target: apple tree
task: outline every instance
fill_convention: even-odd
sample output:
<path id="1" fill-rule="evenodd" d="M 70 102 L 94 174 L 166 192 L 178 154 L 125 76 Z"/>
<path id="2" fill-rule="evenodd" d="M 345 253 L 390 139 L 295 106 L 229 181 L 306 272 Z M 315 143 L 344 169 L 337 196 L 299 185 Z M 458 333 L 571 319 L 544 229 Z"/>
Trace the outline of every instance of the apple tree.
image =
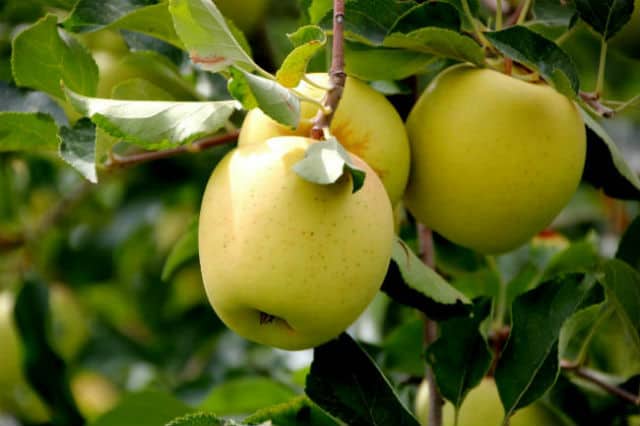
<path id="1" fill-rule="evenodd" d="M 0 425 L 77 426 L 366 425 L 640 425 L 640 3 L 626 0 L 4 0 L 0 10 Z"/>

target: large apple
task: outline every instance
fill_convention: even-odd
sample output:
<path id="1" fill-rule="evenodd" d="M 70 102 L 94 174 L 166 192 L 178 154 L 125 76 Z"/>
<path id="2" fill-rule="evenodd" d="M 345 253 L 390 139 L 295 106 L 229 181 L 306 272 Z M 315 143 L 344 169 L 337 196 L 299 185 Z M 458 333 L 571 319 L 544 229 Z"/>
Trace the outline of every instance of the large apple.
<path id="1" fill-rule="evenodd" d="M 408 208 L 417 219 L 455 243 L 486 253 L 500 253 L 516 248 L 547 226 L 569 200 L 577 187 L 583 171 L 586 151 L 586 135 L 582 118 L 573 102 L 544 83 L 529 83 L 492 70 L 463 65 L 449 68 L 433 81 L 414 106 L 407 123 L 412 159 L 411 172 L 405 200 Z"/>
<path id="2" fill-rule="evenodd" d="M 305 349 L 324 343 L 344 330 L 359 316 L 376 294 L 384 278 L 390 258 L 393 236 L 393 215 L 389 200 L 379 179 L 363 161 L 354 159 L 367 173 L 364 186 L 352 195 L 352 180 L 347 174 L 331 185 L 318 185 L 304 180 L 292 170 L 293 165 L 302 159 L 312 140 L 300 137 L 279 137 L 257 144 L 242 146 L 230 153 L 218 164 L 207 186 L 202 203 L 199 226 L 199 250 L 201 267 L 207 295 L 214 309 L 227 326 L 246 338 L 260 343 L 291 350 Z"/>
<path id="3" fill-rule="evenodd" d="M 478 386 L 471 390 L 463 402 L 459 412 L 458 426 L 502 426 L 504 411 L 494 380 L 486 377 Z M 560 426 L 568 424 L 539 401 L 517 411 L 510 419 L 509 426 Z M 425 380 L 420 386 L 416 395 L 415 408 L 416 415 L 421 424 L 426 426 L 429 412 L 429 386 Z M 443 408 L 443 426 L 455 426 L 455 412 L 454 407 L 450 402 L 446 402 Z"/>
<path id="4" fill-rule="evenodd" d="M 215 4 L 225 17 L 231 19 L 236 26 L 245 33 L 249 34 L 254 32 L 263 20 L 267 6 L 267 0 L 214 0 Z"/>
<path id="5" fill-rule="evenodd" d="M 400 200 L 404 192 L 409 173 L 410 151 L 405 129 L 400 116 L 386 98 L 366 84 L 354 78 L 348 77 L 343 95 L 333 118 L 330 129 L 332 133 L 348 151 L 354 153 L 368 163 L 381 179 L 393 204 Z M 238 142 L 240 146 L 264 141 L 271 137 L 287 135 L 309 136 L 313 120 L 319 108 L 314 104 L 303 101 L 301 105 L 301 123 L 295 131 L 277 123 L 258 109 L 251 110 L 244 120 Z M 321 101 L 326 92 L 303 81 L 296 90 L 317 101 Z M 327 74 L 309 74 L 309 79 L 325 87 L 330 83 Z"/>

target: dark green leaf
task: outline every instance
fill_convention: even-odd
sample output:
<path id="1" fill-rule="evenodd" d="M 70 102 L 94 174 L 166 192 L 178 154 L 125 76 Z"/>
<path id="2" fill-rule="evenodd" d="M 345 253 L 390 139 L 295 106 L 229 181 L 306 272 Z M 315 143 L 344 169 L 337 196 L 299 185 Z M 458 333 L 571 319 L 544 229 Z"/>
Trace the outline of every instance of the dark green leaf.
<path id="1" fill-rule="evenodd" d="M 79 0 L 70 14 L 62 24 L 64 28 L 72 32 L 83 32 L 94 31 L 100 29 L 138 9 L 153 4 L 154 0 L 111 0 L 107 1 L 101 0 Z"/>
<path id="2" fill-rule="evenodd" d="M 401 426 L 418 426 L 418 422 L 401 403 L 393 388 L 373 361 L 355 341 L 343 333 L 338 338 L 314 349 L 314 359 L 306 383 L 306 394 L 318 405 L 337 418 L 352 426 L 390 425 Z"/>
<path id="3" fill-rule="evenodd" d="M 600 188 L 608 195 L 615 198 L 640 200 L 640 180 L 633 170 L 629 167 L 613 141 L 599 123 L 587 113 L 583 111 L 582 115 L 587 127 L 587 155 L 583 175 L 583 179 L 595 187 Z"/>
<path id="4" fill-rule="evenodd" d="M 561 330 L 559 341 L 559 354 L 561 358 L 577 364 L 584 362 L 587 350 L 592 338 L 597 331 L 600 324 L 611 314 L 611 310 L 606 307 L 604 303 L 593 305 L 578 311 L 567 320 Z"/>
<path id="5" fill-rule="evenodd" d="M 196 216 L 192 221 L 179 239 L 174 245 L 164 265 L 162 273 L 162 280 L 166 281 L 186 262 L 197 257 L 198 255 L 198 219 Z"/>
<path id="6" fill-rule="evenodd" d="M 72 128 L 66 127 L 61 128 L 59 135 L 60 142 L 59 149 L 59 154 L 63 160 L 73 167 L 92 183 L 97 183 L 98 180 L 95 162 L 96 142 L 96 130 L 95 125 L 88 119 L 84 118 L 76 122 Z"/>
<path id="7" fill-rule="evenodd" d="M 469 314 L 469 299 L 449 284 L 439 275 L 421 261 L 401 239 L 397 238 L 394 244 L 392 254 L 392 261 L 382 286 L 382 290 L 392 298 L 401 303 L 419 309 L 431 318 L 438 320 L 454 316 Z"/>
<path id="8" fill-rule="evenodd" d="M 507 56 L 539 72 L 543 78 L 560 92 L 571 98 L 575 98 L 579 90 L 579 80 L 577 71 L 571 58 L 556 44 L 531 30 L 522 26 L 514 26 L 501 31 L 491 32 L 486 32 L 485 36 L 492 42 L 497 49 Z"/>
<path id="9" fill-rule="evenodd" d="M 311 144 L 307 150 L 303 159 L 293 166 L 293 170 L 302 178 L 310 182 L 323 185 L 334 184 L 346 172 L 350 173 L 353 186 L 353 193 L 357 192 L 364 184 L 366 172 L 355 165 L 350 155 L 342 146 L 335 137 L 328 140 Z"/>
<path id="10" fill-rule="evenodd" d="M 385 339 L 382 346 L 384 355 L 384 366 L 385 370 L 397 371 L 414 376 L 420 377 L 424 375 L 425 368 L 424 347 L 424 321 L 419 318 L 412 321 L 407 322 L 394 329 Z"/>
<path id="11" fill-rule="evenodd" d="M 50 115 L 59 126 L 68 124 L 67 118 L 63 109 L 47 94 L 40 92 L 19 89 L 4 82 L 0 81 L 0 112 L 42 113 Z"/>
<path id="12" fill-rule="evenodd" d="M 478 301 L 474 308 L 473 315 L 468 318 L 455 318 L 440 323 L 440 337 L 430 345 L 427 351 L 427 359 L 433 369 L 439 389 L 443 397 L 453 403 L 455 407 L 460 407 L 468 392 L 478 384 L 486 374 L 491 364 L 492 354 L 484 338 L 479 331 L 480 323 L 490 314 L 491 302 L 487 299 Z"/>
<path id="13" fill-rule="evenodd" d="M 618 32 L 630 19 L 634 8 L 634 0 L 576 0 L 575 5 L 581 19 L 583 20 L 606 39 L 610 38 Z"/>
<path id="14" fill-rule="evenodd" d="M 204 411 L 213 412 L 219 415 L 235 415 L 252 413 L 260 409 L 285 402 L 289 400 L 294 396 L 294 392 L 290 389 L 272 379 L 265 377 L 244 377 L 226 381 L 215 387 L 200 405 L 199 409 Z"/>
<path id="15" fill-rule="evenodd" d="M 580 306 L 595 283 L 593 276 L 580 274 L 568 274 L 551 280 L 516 298 L 512 307 L 512 326 L 509 339 L 498 363 L 495 376 L 500 396 L 508 417 L 518 409 L 526 406 L 540 397 L 554 384 L 559 373 L 558 342 L 561 328 L 565 322 Z"/>
<path id="16" fill-rule="evenodd" d="M 576 13 L 574 2 L 562 2 L 555 0 L 536 0 L 533 4 L 532 11 L 534 18 L 534 23 L 552 27 L 559 27 L 568 28 L 571 23 L 573 18 Z"/>
<path id="17" fill-rule="evenodd" d="M 638 270 L 640 270 L 640 216 L 637 216 L 627 228 L 620 241 L 616 254 L 616 258 L 626 262 Z"/>
<path id="18" fill-rule="evenodd" d="M 163 425 L 178 417 L 184 416 L 192 412 L 192 409 L 172 396 L 158 391 L 145 391 L 140 393 L 130 394 L 121 399 L 120 403 L 112 410 L 100 417 L 97 421 L 93 422 L 91 426 L 122 426 L 132 424 L 132 419 L 135 419 L 134 424 L 137 426 L 156 426 Z"/>
<path id="19" fill-rule="evenodd" d="M 251 425 L 258 425 L 264 422 L 270 421 L 277 426 L 337 426 L 340 424 L 305 396 L 299 396 L 288 402 L 263 409 L 244 419 L 244 423 Z"/>
<path id="20" fill-rule="evenodd" d="M 195 413 L 177 418 L 166 424 L 166 426 L 242 426 L 246 423 L 239 423 L 233 420 L 220 418 L 213 414 L 205 413 Z"/>
<path id="21" fill-rule="evenodd" d="M 68 371 L 64 360 L 51 347 L 47 334 L 50 320 L 49 301 L 49 293 L 46 285 L 37 278 L 31 276 L 26 279 L 16 301 L 14 315 L 16 326 L 21 336 L 23 344 L 23 364 L 27 379 L 39 395 L 49 406 L 52 412 L 53 423 L 57 425 L 83 425 L 84 421 L 76 406 L 72 396 L 68 381 Z"/>
<path id="22" fill-rule="evenodd" d="M 417 5 L 400 16 L 387 33 L 389 34 L 397 32 L 405 34 L 424 27 L 438 27 L 458 31 L 460 30 L 461 21 L 458 9 L 454 6 L 445 2 L 435 1 L 427 2 Z"/>

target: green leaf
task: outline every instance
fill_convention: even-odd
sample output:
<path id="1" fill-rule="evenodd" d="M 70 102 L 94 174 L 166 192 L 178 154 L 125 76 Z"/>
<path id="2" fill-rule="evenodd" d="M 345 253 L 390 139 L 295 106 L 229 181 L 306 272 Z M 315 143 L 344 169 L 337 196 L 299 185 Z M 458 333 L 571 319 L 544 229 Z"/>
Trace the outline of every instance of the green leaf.
<path id="1" fill-rule="evenodd" d="M 305 157 L 293 166 L 293 170 L 301 177 L 310 182 L 323 185 L 333 184 L 341 178 L 345 172 L 350 173 L 353 184 L 353 193 L 357 192 L 364 184 L 366 172 L 355 165 L 351 158 L 349 153 L 343 148 L 336 138 L 333 137 L 328 140 L 311 144 L 305 153 Z"/>
<path id="2" fill-rule="evenodd" d="M 395 328 L 385 339 L 382 345 L 384 356 L 384 365 L 385 371 L 390 370 L 396 372 L 400 372 L 414 376 L 420 376 L 424 375 L 425 368 L 424 337 L 424 321 L 419 318 L 414 320 L 407 322 Z"/>
<path id="3" fill-rule="evenodd" d="M 68 124 L 68 120 L 63 109 L 48 95 L 42 92 L 20 89 L 3 81 L 0 81 L 0 112 L 10 112 L 41 113 L 50 115 L 58 125 L 64 125 Z"/>
<path id="4" fill-rule="evenodd" d="M 197 257 L 198 255 L 198 218 L 195 217 L 184 232 L 181 237 L 174 245 L 164 265 L 162 273 L 162 280 L 166 281 L 186 262 Z"/>
<path id="5" fill-rule="evenodd" d="M 491 364 L 492 354 L 484 338 L 479 332 L 480 324 L 490 313 L 491 302 L 487 299 L 478 302 L 474 308 L 473 316 L 468 318 L 455 318 L 440 323 L 440 337 L 430 345 L 427 351 L 427 360 L 432 366 L 438 387 L 443 397 L 459 408 L 469 391 L 479 384 L 486 374 Z"/>
<path id="6" fill-rule="evenodd" d="M 176 32 L 189 52 L 192 61 L 207 70 L 214 72 L 222 70 L 233 64 L 244 64 L 254 70 L 257 66 L 235 37 L 229 28 L 224 17 L 212 1 L 204 0 L 170 0 L 169 10 L 172 16 Z"/>
<path id="7" fill-rule="evenodd" d="M 465 12 L 462 0 L 439 0 L 452 5 L 458 10 L 458 15 L 461 19 L 462 23 L 462 29 L 468 32 L 473 32 L 474 28 L 474 25 Z M 478 0 L 467 0 L 468 5 L 470 10 L 473 17 L 478 16 L 479 8 L 480 5 Z"/>
<path id="8" fill-rule="evenodd" d="M 111 0 L 107 1 L 91 0 L 79 0 L 75 5 L 71 13 L 62 24 L 64 28 L 72 32 L 86 32 L 98 30 L 138 9 L 154 3 L 150 0 Z"/>
<path id="9" fill-rule="evenodd" d="M 382 286 L 382 291 L 398 302 L 419 309 L 433 319 L 439 320 L 454 316 L 469 314 L 469 299 L 449 284 L 439 275 L 421 261 L 401 239 L 396 238 L 392 252 L 392 261 Z"/>
<path id="10" fill-rule="evenodd" d="M 617 259 L 610 259 L 604 266 L 604 277 L 601 281 L 606 290 L 607 299 L 608 303 L 612 305 L 624 328 L 626 333 L 630 339 L 630 347 L 627 349 L 635 353 L 640 353 L 640 273 L 622 261 Z"/>
<path id="11" fill-rule="evenodd" d="M 432 2 L 426 2 L 415 6 L 399 17 L 389 30 L 387 34 L 396 33 L 409 33 L 415 30 L 427 27 L 438 27 L 456 31 L 460 31 L 461 21 L 460 15 L 456 6 L 440 1 L 434 1 Z"/>
<path id="12" fill-rule="evenodd" d="M 285 403 L 263 409 L 244 419 L 244 423 L 251 425 L 259 425 L 270 420 L 274 425 L 281 426 L 339 426 L 339 423 L 312 402 L 305 396 L 299 396 Z"/>
<path id="13" fill-rule="evenodd" d="M 544 271 L 542 279 L 548 280 L 554 277 L 565 273 L 578 272 L 595 272 L 600 263 L 600 257 L 598 253 L 598 248 L 595 242 L 588 237 L 573 243 L 566 249 L 560 252 L 551 258 Z"/>
<path id="14" fill-rule="evenodd" d="M 583 179 L 595 187 L 600 188 L 608 195 L 615 198 L 640 200 L 640 179 L 629 166 L 613 141 L 599 123 L 582 109 L 582 115 L 587 127 L 587 153 L 583 175 Z"/>
<path id="15" fill-rule="evenodd" d="M 587 23 L 592 28 L 606 39 L 609 39 L 617 33 L 630 19 L 634 8 L 634 0 L 576 0 L 575 5 L 581 19 Z"/>
<path id="16" fill-rule="evenodd" d="M 154 37 L 180 49 L 184 49 L 184 45 L 178 36 L 175 29 L 171 15 L 168 8 L 168 2 L 161 2 L 156 5 L 152 5 L 140 8 L 133 11 L 108 25 L 108 28 L 118 29 L 139 32 Z"/>
<path id="17" fill-rule="evenodd" d="M 58 129 L 51 115 L 40 113 L 6 112 L 0 112 L 0 152 L 5 151 L 26 151 L 49 150 L 55 149 L 57 145 L 57 135 Z"/>
<path id="18" fill-rule="evenodd" d="M 286 87 L 292 88 L 297 86 L 304 75 L 308 65 L 311 60 L 326 44 L 326 37 L 325 33 L 320 27 L 314 26 L 306 26 L 300 28 L 294 33 L 289 35 L 290 40 L 295 44 L 295 49 L 288 54 L 276 74 L 276 78 L 279 83 Z"/>
<path id="19" fill-rule="evenodd" d="M 149 101 L 175 100 L 175 97 L 163 89 L 144 79 L 138 78 L 133 78 L 122 82 L 113 87 L 111 95 L 112 99 L 125 100 L 139 100 L 143 99 Z"/>
<path id="20" fill-rule="evenodd" d="M 401 80 L 413 75 L 426 71 L 428 67 L 439 59 L 430 54 L 425 54 L 407 50 L 377 47 L 373 47 L 358 43 L 345 41 L 345 70 L 348 75 L 356 77 L 362 80 L 370 81 L 381 80 Z"/>
<path id="21" fill-rule="evenodd" d="M 199 410 L 214 412 L 219 415 L 235 415 L 252 413 L 260 409 L 268 407 L 272 405 L 283 403 L 291 399 L 295 395 L 293 391 L 282 384 L 266 377 L 244 377 L 235 379 L 228 380 L 213 388 L 209 394 L 199 406 Z"/>
<path id="22" fill-rule="evenodd" d="M 355 341 L 344 333 L 336 339 L 316 348 L 310 372 L 307 378 L 305 391 L 312 401 L 337 418 L 352 426 L 388 425 L 401 426 L 418 426 L 418 422 L 401 403 L 394 389 L 373 361 Z"/>
<path id="23" fill-rule="evenodd" d="M 297 127 L 300 119 L 300 101 L 291 91 L 276 82 L 272 80 L 249 73 L 233 66 L 231 70 L 232 79 L 228 83 L 228 89 L 231 95 L 240 101 L 245 109 L 248 110 L 258 107 L 266 114 L 278 122 L 286 126 L 293 128 Z"/>
<path id="24" fill-rule="evenodd" d="M 30 384 L 51 409 L 53 424 L 84 424 L 83 419 L 76 406 L 68 382 L 68 371 L 65 361 L 53 349 L 50 344 L 47 332 L 50 326 L 49 293 L 47 286 L 35 276 L 29 276 L 25 281 L 17 297 L 14 312 L 15 323 L 22 340 L 23 354 L 23 365 L 26 376 Z"/>
<path id="25" fill-rule="evenodd" d="M 433 27 L 429 27 L 413 31 L 407 34 L 395 33 L 388 35 L 383 41 L 382 46 L 386 47 L 399 48 L 422 53 L 430 54 L 459 61 L 470 62 L 479 66 L 484 66 L 484 54 L 480 45 L 471 38 L 454 31 L 446 29 Z"/>
<path id="26" fill-rule="evenodd" d="M 213 133 L 222 128 L 238 105 L 236 101 L 202 102 L 132 101 L 91 98 L 66 90 L 67 95 L 74 108 L 90 118 L 94 123 L 107 131 L 113 136 L 123 138 L 127 141 L 149 148 L 159 144 L 180 145 L 191 141 L 201 136 Z"/>
<path id="27" fill-rule="evenodd" d="M 576 13 L 575 4 L 567 2 L 563 3 L 556 0 L 536 0 L 533 5 L 532 12 L 534 16 L 533 23 L 550 27 L 560 27 L 565 29 L 570 26 L 573 18 Z"/>
<path id="28" fill-rule="evenodd" d="M 578 364 L 582 363 L 585 359 L 589 345 L 593 337 L 598 330 L 599 325 L 611 315 L 611 309 L 604 305 L 606 303 L 600 303 L 578 311 L 568 319 L 562 327 L 559 339 L 559 354 L 561 358 L 572 362 Z"/>
<path id="29" fill-rule="evenodd" d="M 571 98 L 575 98 L 579 90 L 579 80 L 577 71 L 571 58 L 556 44 L 524 26 L 514 26 L 501 31 L 486 32 L 485 35 L 499 51 L 516 61 L 538 72 L 548 83 L 552 85 L 561 93 Z"/>
<path id="30" fill-rule="evenodd" d="M 615 257 L 627 263 L 638 270 L 640 270 L 640 216 L 639 214 L 627 228 L 620 241 Z"/>
<path id="31" fill-rule="evenodd" d="M 92 183 L 97 183 L 96 158 L 96 130 L 95 126 L 89 119 L 83 118 L 74 124 L 73 128 L 65 127 L 61 127 L 59 135 L 60 142 L 59 147 L 59 154 L 62 159 L 78 171 L 84 177 Z"/>
<path id="32" fill-rule="evenodd" d="M 166 424 L 166 426 L 242 426 L 246 423 L 239 423 L 233 420 L 227 419 L 222 419 L 213 414 L 207 413 L 195 413 L 177 418 Z"/>
<path id="33" fill-rule="evenodd" d="M 18 86 L 28 87 L 46 92 L 64 101 L 64 95 L 61 85 L 61 81 L 73 91 L 87 95 L 95 95 L 98 79 L 98 68 L 88 51 L 75 39 L 67 35 L 63 38 L 57 27 L 57 18 L 49 14 L 22 32 L 13 40 L 12 57 L 12 63 L 14 78 Z"/>
<path id="34" fill-rule="evenodd" d="M 555 382 L 559 373 L 558 342 L 561 328 L 567 319 L 579 308 L 594 285 L 595 281 L 593 275 L 575 274 L 567 274 L 547 282 L 515 299 L 512 308 L 512 326 L 509 338 L 498 363 L 495 376 L 501 400 L 508 418 L 517 410 L 528 405 L 543 395 Z"/>
<path id="35" fill-rule="evenodd" d="M 157 391 L 144 391 L 137 393 L 129 394 L 122 398 L 117 406 L 102 416 L 96 421 L 91 424 L 91 426 L 121 426 L 131 424 L 133 418 L 136 426 L 154 426 L 163 425 L 178 417 L 191 413 L 192 409 L 171 395 Z"/>

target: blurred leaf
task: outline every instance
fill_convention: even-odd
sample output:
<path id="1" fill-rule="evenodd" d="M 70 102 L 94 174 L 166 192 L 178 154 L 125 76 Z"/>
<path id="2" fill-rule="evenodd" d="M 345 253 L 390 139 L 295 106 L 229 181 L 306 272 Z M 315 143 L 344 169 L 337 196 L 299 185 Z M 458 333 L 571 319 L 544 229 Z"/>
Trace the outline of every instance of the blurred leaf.
<path id="1" fill-rule="evenodd" d="M 42 92 L 19 89 L 0 80 L 0 112 L 4 111 L 8 112 L 41 113 L 50 115 L 59 126 L 69 124 L 64 111 L 50 96 Z"/>
<path id="2" fill-rule="evenodd" d="M 614 35 L 630 20 L 634 7 L 634 0 L 575 0 L 575 5 L 581 19 L 587 23 L 592 28 L 606 39 L 610 39 Z"/>
<path id="3" fill-rule="evenodd" d="M 393 388 L 373 361 L 354 340 L 344 333 L 336 339 L 316 348 L 310 373 L 307 377 L 306 392 L 312 401 L 337 418 L 352 426 L 388 425 L 403 426 L 418 426 L 418 422 L 401 403 Z"/>
<path id="4" fill-rule="evenodd" d="M 640 273 L 622 261 L 615 259 L 610 259 L 604 266 L 604 276 L 601 281 L 606 290 L 607 300 L 613 307 L 617 316 L 620 318 L 622 325 L 630 338 L 631 347 L 627 349 L 636 353 L 640 353 Z"/>
<path id="5" fill-rule="evenodd" d="M 559 27 L 568 28 L 576 12 L 574 2 L 560 2 L 556 0 L 537 0 L 533 3 L 532 12 L 534 16 L 533 22 L 539 24 L 551 27 Z"/>
<path id="6" fill-rule="evenodd" d="M 241 102 L 245 110 L 250 110 L 257 107 L 276 121 L 286 126 L 293 128 L 297 128 L 300 118 L 300 100 L 289 90 L 275 81 L 249 73 L 233 66 L 231 70 L 232 79 L 228 83 L 228 89 L 230 94 Z"/>
<path id="7" fill-rule="evenodd" d="M 587 350 L 593 336 L 597 331 L 599 325 L 611 314 L 611 310 L 606 307 L 604 303 L 600 303 L 578 311 L 569 318 L 562 327 L 559 339 L 559 356 L 574 363 L 582 363 L 587 353 Z"/>
<path id="8" fill-rule="evenodd" d="M 244 419 L 244 423 L 251 425 L 258 425 L 270 420 L 275 426 L 337 426 L 340 424 L 312 402 L 305 396 L 299 396 L 288 402 L 263 409 Z"/>
<path id="9" fill-rule="evenodd" d="M 283 403 L 291 399 L 295 395 L 293 391 L 282 384 L 266 377 L 245 377 L 241 378 L 228 380 L 214 387 L 198 408 L 204 411 L 214 412 L 218 415 L 229 415 L 248 414 L 272 405 Z"/>
<path id="10" fill-rule="evenodd" d="M 570 98 L 575 98 L 579 90 L 579 79 L 577 71 L 571 57 L 564 52 L 558 45 L 527 28 L 522 26 L 515 26 L 500 31 L 484 33 L 499 51 L 516 61 L 538 72 L 548 83 L 552 85 L 561 93 Z"/>
<path id="11" fill-rule="evenodd" d="M 129 142 L 135 143 L 147 148 L 153 148 L 153 145 L 163 143 L 171 145 L 177 145 L 184 144 L 204 135 L 211 134 L 222 128 L 238 105 L 236 101 L 198 102 L 134 101 L 91 98 L 66 90 L 67 96 L 74 107 L 90 118 L 95 123 L 113 136 L 122 138 Z"/>
<path id="12" fill-rule="evenodd" d="M 611 138 L 599 123 L 586 112 L 582 110 L 582 114 L 587 130 L 587 153 L 583 178 L 596 188 L 601 188 L 608 195 L 615 198 L 640 200 L 640 180 L 633 170 L 628 165 Z"/>
<path id="13" fill-rule="evenodd" d="M 398 302 L 420 310 L 433 319 L 439 320 L 453 316 L 468 315 L 470 302 L 468 298 L 448 283 L 434 271 L 425 265 L 401 239 L 396 238 L 392 253 L 392 261 L 382 286 L 382 291 Z"/>
<path id="14" fill-rule="evenodd" d="M 293 170 L 301 177 L 310 182 L 323 185 L 327 185 L 335 183 L 346 172 L 350 173 L 353 186 L 352 192 L 355 193 L 363 186 L 366 172 L 358 167 L 352 160 L 350 155 L 338 141 L 333 137 L 328 140 L 311 144 L 308 148 L 303 159 L 298 162 L 293 166 Z"/>
<path id="15" fill-rule="evenodd" d="M 198 256 L 198 219 L 196 216 L 188 226 L 179 240 L 174 245 L 164 265 L 162 272 L 162 280 L 166 281 L 186 262 Z"/>
<path id="16" fill-rule="evenodd" d="M 395 328 L 385 339 L 382 345 L 384 356 L 384 365 L 385 369 L 396 371 L 419 377 L 423 375 L 425 370 L 424 337 L 424 321 L 421 319 L 416 319 L 405 323 Z"/>
<path id="17" fill-rule="evenodd" d="M 53 119 L 50 115 L 39 113 L 5 112 L 0 112 L 0 152 L 5 151 L 31 151 L 55 149 L 57 145 L 57 127 Z"/>
<path id="18" fill-rule="evenodd" d="M 13 73 L 17 85 L 29 87 L 46 92 L 64 101 L 64 95 L 61 85 L 61 81 L 73 91 L 91 96 L 95 93 L 98 80 L 98 68 L 91 56 L 83 46 L 75 39 L 67 35 L 63 38 L 57 27 L 57 18 L 52 15 L 47 15 L 15 37 L 13 41 L 12 60 Z"/>
<path id="19" fill-rule="evenodd" d="M 468 318 L 455 318 L 440 323 L 440 335 L 437 340 L 430 345 L 427 351 L 427 359 L 432 367 L 438 387 L 443 397 L 459 408 L 468 392 L 481 382 L 489 369 L 493 357 L 487 343 L 479 331 L 480 323 L 490 314 L 491 306 L 489 299 L 478 301 L 474 307 L 473 315 Z"/>
<path id="20" fill-rule="evenodd" d="M 294 50 L 289 53 L 276 73 L 276 78 L 279 83 L 286 87 L 292 88 L 297 86 L 305 74 L 308 64 L 316 53 L 323 49 L 326 43 L 326 36 L 323 30 L 316 26 L 307 26 L 299 28 L 295 33 L 288 35 L 295 47 Z"/>
<path id="21" fill-rule="evenodd" d="M 59 138 L 60 138 L 59 153 L 62 159 L 78 171 L 84 177 L 92 183 L 97 183 L 98 180 L 95 162 L 96 140 L 96 130 L 95 126 L 89 119 L 83 118 L 77 122 L 72 128 L 66 127 L 61 128 Z"/>
<path id="22" fill-rule="evenodd" d="M 257 66 L 235 37 L 229 28 L 224 17 L 217 8 L 214 2 L 206 0 L 170 0 L 169 10 L 172 16 L 176 31 L 189 53 L 193 62 L 198 64 L 204 69 L 214 72 L 220 71 L 235 63 L 248 66 L 252 69 L 258 68 Z"/>
<path id="23" fill-rule="evenodd" d="M 639 214 L 627 228 L 620 241 L 616 254 L 616 258 L 626 262 L 626 263 L 640 271 L 640 216 Z"/>
<path id="24" fill-rule="evenodd" d="M 439 59 L 430 54 L 424 54 L 408 50 L 377 47 L 373 47 L 353 42 L 345 41 L 345 69 L 348 75 L 356 77 L 363 80 L 400 80 L 425 70 L 429 64 Z"/>
<path id="25" fill-rule="evenodd" d="M 511 416 L 518 409 L 526 406 L 540 397 L 553 385 L 559 373 L 558 341 L 562 325 L 579 308 L 596 281 L 592 275 L 576 274 L 567 274 L 546 282 L 534 289 L 516 298 L 512 307 L 512 326 L 509 338 L 498 363 L 495 376 L 499 392 L 507 417 Z"/>
<path id="26" fill-rule="evenodd" d="M 600 262 L 600 258 L 597 245 L 587 237 L 579 241 L 573 243 L 566 249 L 558 253 L 551 258 L 544 271 L 542 279 L 547 280 L 564 273 L 579 272 L 594 272 L 599 266 Z"/>
<path id="27" fill-rule="evenodd" d="M 68 381 L 68 371 L 64 360 L 54 351 L 49 342 L 47 331 L 50 326 L 49 293 L 46 285 L 37 278 L 31 276 L 26 278 L 23 286 L 17 297 L 14 312 L 15 321 L 23 343 L 23 364 L 27 379 L 39 395 L 49 406 L 52 412 L 52 424 L 57 425 L 83 425 L 84 421 L 76 406 L 72 396 Z"/>
<path id="28" fill-rule="evenodd" d="M 242 426 L 246 423 L 239 423 L 233 420 L 227 419 L 222 419 L 213 414 L 205 413 L 196 413 L 194 414 L 190 414 L 173 420 L 165 425 L 168 426 Z"/>
<path id="29" fill-rule="evenodd" d="M 461 20 L 458 9 L 454 6 L 445 2 L 437 1 L 420 3 L 401 15 L 388 31 L 388 35 L 395 32 L 404 33 L 408 33 L 426 27 L 436 27 L 448 29 L 455 31 L 460 31 Z"/>
<path id="30" fill-rule="evenodd" d="M 118 426 L 131 425 L 134 418 L 133 424 L 137 426 L 154 426 L 163 425 L 178 417 L 183 416 L 193 411 L 192 409 L 180 401 L 169 395 L 158 391 L 146 391 L 137 393 L 130 394 L 122 398 L 116 407 L 102 416 L 96 421 L 91 424 L 91 426 Z"/>
<path id="31" fill-rule="evenodd" d="M 471 38 L 454 31 L 446 29 L 433 27 L 429 27 L 413 31 L 407 34 L 395 33 L 388 35 L 383 41 L 382 46 L 387 47 L 399 48 L 422 53 L 432 54 L 441 57 L 448 58 L 464 62 L 469 62 L 481 66 L 484 64 L 484 54 L 482 48 Z"/>
<path id="32" fill-rule="evenodd" d="M 140 78 L 134 78 L 122 82 L 113 87 L 111 95 L 113 99 L 124 100 L 139 100 L 143 99 L 148 101 L 155 100 L 175 100 L 174 96 L 170 94 L 163 89 L 148 81 Z"/>

